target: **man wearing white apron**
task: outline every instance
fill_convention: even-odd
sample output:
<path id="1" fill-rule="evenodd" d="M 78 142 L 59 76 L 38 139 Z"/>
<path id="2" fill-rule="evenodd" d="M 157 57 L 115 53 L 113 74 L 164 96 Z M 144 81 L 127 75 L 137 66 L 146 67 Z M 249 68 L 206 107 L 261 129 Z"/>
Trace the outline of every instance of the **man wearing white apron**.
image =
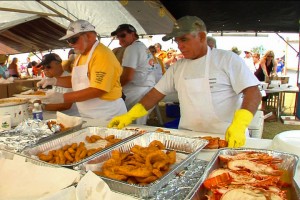
<path id="1" fill-rule="evenodd" d="M 116 30 L 111 33 L 111 36 L 115 36 L 119 39 L 119 43 L 122 47 L 126 48 L 123 55 L 122 62 L 123 70 L 121 78 L 121 84 L 123 88 L 123 92 L 126 97 L 125 99 L 125 103 L 128 110 L 132 108 L 135 104 L 139 102 L 142 97 L 153 88 L 156 82 L 156 66 L 154 66 L 154 59 L 151 53 L 145 45 L 145 44 L 138 40 L 139 36 L 137 35 L 136 30 L 132 25 L 128 24 L 122 24 L 118 26 Z M 146 124 L 147 119 L 147 115 L 143 117 L 136 120 L 136 124 Z M 150 113 L 153 108 L 148 112 Z"/>
<path id="2" fill-rule="evenodd" d="M 120 64 L 111 50 L 97 41 L 97 36 L 95 31 L 95 27 L 85 20 L 77 20 L 69 25 L 66 35 L 59 40 L 66 40 L 72 48 L 74 48 L 76 54 L 79 54 L 74 64 L 72 71 L 72 77 L 62 77 L 58 78 L 44 79 L 36 84 L 45 87 L 48 85 L 56 85 L 64 87 L 72 87 L 73 91 L 68 93 L 49 92 L 43 100 L 46 103 L 63 103 L 76 102 L 76 103 L 80 116 L 90 118 L 98 119 L 104 121 L 108 121 L 114 116 L 126 113 L 127 110 L 124 102 L 122 98 L 122 88 L 120 82 L 120 78 L 122 71 Z"/>
<path id="3" fill-rule="evenodd" d="M 245 144 L 247 129 L 258 107 L 261 100 L 261 95 L 258 88 L 259 82 L 240 57 L 229 51 L 222 50 L 213 48 L 212 50 L 207 46 L 206 33 L 206 27 L 203 21 L 197 17 L 193 16 L 185 16 L 177 21 L 174 25 L 172 32 L 163 37 L 164 41 L 174 38 L 177 43 L 180 50 L 185 58 L 178 61 L 168 70 L 152 90 L 143 97 L 141 101 L 137 104 L 127 113 L 112 119 L 108 126 L 111 127 L 116 126 L 120 128 L 129 124 L 134 119 L 144 115 L 146 111 L 162 99 L 168 94 L 178 92 L 181 114 L 179 128 L 208 133 L 224 134 L 229 147 L 239 147 Z"/>

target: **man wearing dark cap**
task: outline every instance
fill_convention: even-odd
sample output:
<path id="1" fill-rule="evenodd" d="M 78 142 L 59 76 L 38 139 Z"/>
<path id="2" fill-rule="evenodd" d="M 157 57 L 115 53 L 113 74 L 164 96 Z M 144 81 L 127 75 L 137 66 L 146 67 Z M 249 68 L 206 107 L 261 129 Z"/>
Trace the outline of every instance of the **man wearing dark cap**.
<path id="1" fill-rule="evenodd" d="M 43 70 L 46 77 L 51 78 L 55 77 L 55 78 L 71 76 L 68 72 L 63 70 L 62 64 L 62 60 L 59 55 L 58 55 L 54 53 L 50 53 L 43 56 L 42 61 L 38 66 L 40 66 Z M 79 116 L 79 114 L 75 103 L 61 103 L 59 104 L 42 104 L 43 106 L 43 110 L 52 111 L 61 111 L 66 114 L 75 116 Z M 68 88 L 57 86 L 53 86 L 53 90 L 49 93 L 54 92 L 58 92 L 63 94 L 69 92 L 73 92 L 72 88 Z"/>
<path id="2" fill-rule="evenodd" d="M 80 116 L 90 118 L 98 119 L 104 121 L 110 120 L 114 116 L 125 113 L 127 110 L 124 102 L 122 98 L 122 88 L 120 82 L 120 77 L 123 69 L 112 51 L 97 40 L 97 35 L 95 31 L 95 27 L 87 21 L 83 20 L 77 20 L 77 21 L 70 23 L 65 36 L 59 39 L 62 40 L 66 40 L 78 56 L 75 61 L 72 70 L 72 76 L 68 77 L 50 78 L 44 79 L 37 83 L 43 87 L 49 85 L 53 85 L 65 87 L 73 89 L 73 92 L 64 93 L 64 94 L 58 92 L 47 94 L 45 99 L 43 99 L 44 103 L 50 104 L 61 103 L 76 103 Z"/>
<path id="3" fill-rule="evenodd" d="M 229 147 L 239 147 L 245 144 L 247 129 L 261 101 L 261 95 L 258 86 L 260 83 L 254 75 L 253 75 L 240 57 L 232 52 L 219 49 L 210 49 L 207 44 L 206 32 L 206 27 L 203 21 L 195 16 L 185 16 L 175 22 L 172 32 L 163 37 L 163 41 L 174 39 L 178 46 L 184 57 L 175 63 L 164 75 L 152 90 L 148 93 L 126 114 L 113 118 L 108 126 L 111 127 L 116 126 L 119 128 L 130 123 L 133 120 L 146 114 L 148 110 L 156 104 L 168 94 L 177 91 L 180 105 L 181 116 L 179 124 L 179 129 L 184 129 L 213 134 L 224 134 Z"/>
<path id="4" fill-rule="evenodd" d="M 154 61 L 153 57 L 151 53 L 145 45 L 145 44 L 138 40 L 139 38 L 135 28 L 129 24 L 122 24 L 117 27 L 117 29 L 111 33 L 111 36 L 115 36 L 119 41 L 119 43 L 122 47 L 126 48 L 124 52 L 122 60 L 123 72 L 121 76 L 121 84 L 123 88 L 123 92 L 126 97 L 125 102 L 128 110 L 130 109 L 155 85 L 156 69 L 154 66 Z M 137 124 L 146 124 L 147 116 L 145 116 L 136 121 Z"/>

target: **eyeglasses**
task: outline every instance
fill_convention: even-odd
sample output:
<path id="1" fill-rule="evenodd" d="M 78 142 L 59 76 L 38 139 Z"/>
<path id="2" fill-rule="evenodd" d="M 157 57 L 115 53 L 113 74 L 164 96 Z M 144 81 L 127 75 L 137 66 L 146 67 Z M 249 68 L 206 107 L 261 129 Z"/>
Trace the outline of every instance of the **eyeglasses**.
<path id="1" fill-rule="evenodd" d="M 118 38 L 125 38 L 127 34 L 125 33 L 123 33 L 116 36 Z"/>
<path id="2" fill-rule="evenodd" d="M 76 44 L 78 40 L 81 35 L 76 36 L 78 37 L 73 37 L 66 40 L 69 44 Z"/>

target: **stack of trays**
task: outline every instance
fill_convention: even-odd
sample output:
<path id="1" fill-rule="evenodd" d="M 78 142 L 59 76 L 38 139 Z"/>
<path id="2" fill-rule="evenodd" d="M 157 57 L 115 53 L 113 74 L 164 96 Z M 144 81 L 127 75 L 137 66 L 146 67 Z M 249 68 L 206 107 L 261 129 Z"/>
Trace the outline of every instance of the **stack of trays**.
<path id="1" fill-rule="evenodd" d="M 130 184 L 126 182 L 116 180 L 102 176 L 100 176 L 109 186 L 112 190 L 141 198 L 147 198 L 152 196 L 160 189 L 164 186 L 194 160 L 198 153 L 206 146 L 208 142 L 207 140 L 191 138 L 184 137 L 161 133 L 155 132 L 149 132 L 144 134 L 139 137 L 129 140 L 122 144 L 111 149 L 105 153 L 97 154 L 97 156 L 90 160 L 86 162 L 82 163 L 75 168 L 76 170 L 80 170 L 84 173 L 92 169 L 93 171 L 100 170 L 101 166 L 105 161 L 109 160 L 112 156 L 112 150 L 117 150 L 123 153 L 126 152 L 127 154 L 134 145 L 138 145 L 143 147 L 147 147 L 152 141 L 157 140 L 161 142 L 165 146 L 166 150 L 171 150 L 176 151 L 176 163 L 170 166 L 170 170 L 157 180 L 149 184 L 143 186 L 135 184 Z"/>
<path id="2" fill-rule="evenodd" d="M 70 164 L 63 164 L 59 166 L 62 166 L 72 168 L 77 165 L 81 163 L 85 162 L 91 159 L 95 156 L 103 153 L 108 151 L 114 147 L 120 145 L 130 139 L 141 136 L 141 132 L 137 130 L 121 130 L 105 128 L 97 127 L 87 127 L 76 132 L 70 133 L 61 137 L 46 141 L 33 147 L 29 147 L 24 149 L 22 153 L 27 156 L 42 162 L 44 161 L 39 160 L 38 156 L 40 153 L 47 154 L 49 151 L 59 149 L 65 146 L 65 145 L 69 145 L 73 143 L 79 143 L 85 141 L 86 136 L 97 135 L 104 138 L 110 135 L 114 135 L 118 139 L 122 139 L 121 141 L 114 144 L 96 153 L 81 160 L 77 162 L 74 162 Z M 55 163 L 51 165 L 56 165 Z"/>

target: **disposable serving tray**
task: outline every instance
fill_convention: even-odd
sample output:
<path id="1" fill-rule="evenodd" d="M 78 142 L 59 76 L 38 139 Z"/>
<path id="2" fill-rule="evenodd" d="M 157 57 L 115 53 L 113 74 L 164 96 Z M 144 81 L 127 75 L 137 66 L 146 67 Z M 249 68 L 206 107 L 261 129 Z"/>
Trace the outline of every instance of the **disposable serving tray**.
<path id="1" fill-rule="evenodd" d="M 60 166 L 73 168 L 75 166 L 79 164 L 87 161 L 91 159 L 98 154 L 104 153 L 115 146 L 119 145 L 128 140 L 137 137 L 141 136 L 141 131 L 137 130 L 124 130 L 112 129 L 101 127 L 88 127 L 78 131 L 65 135 L 61 137 L 46 141 L 33 147 L 29 147 L 24 149 L 22 153 L 25 155 L 30 157 L 34 159 L 38 159 L 37 155 L 40 153 L 48 153 L 49 151 L 58 149 L 68 144 L 84 142 L 87 143 L 85 140 L 86 136 L 98 135 L 104 138 L 110 135 L 114 135 L 116 139 L 117 138 L 123 140 L 110 146 L 96 153 L 77 162 L 70 164 L 65 164 Z"/>
<path id="2" fill-rule="evenodd" d="M 185 199 L 200 200 L 208 198 L 205 196 L 208 192 L 208 191 L 203 184 L 213 170 L 220 168 L 222 168 L 222 161 L 218 160 L 220 155 L 234 155 L 238 153 L 245 152 L 257 152 L 266 153 L 276 158 L 283 159 L 283 162 L 278 165 L 279 169 L 285 170 L 288 172 L 288 176 L 291 180 L 291 188 L 288 200 L 300 200 L 300 191 L 299 187 L 293 178 L 295 175 L 299 158 L 297 155 L 287 153 L 283 152 L 263 149 L 243 148 L 233 149 L 225 148 L 219 150 L 208 164 L 202 176 L 194 187 Z"/>
<path id="3" fill-rule="evenodd" d="M 135 184 L 130 184 L 126 182 L 116 180 L 102 176 L 101 177 L 109 186 L 112 190 L 141 198 L 145 198 L 155 195 L 153 194 L 164 186 L 194 160 L 197 154 L 207 145 L 208 141 L 206 140 L 172 135 L 163 133 L 153 132 L 148 132 L 141 136 L 126 142 L 116 147 L 112 148 L 107 152 L 77 166 L 74 170 L 80 170 L 84 173 L 90 170 L 95 171 L 100 169 L 102 164 L 106 161 L 111 158 L 111 150 L 118 150 L 121 152 L 130 152 L 130 149 L 135 145 L 139 145 L 145 147 L 147 147 L 152 141 L 157 140 L 163 143 L 167 150 L 175 150 L 177 154 L 176 155 L 177 162 L 171 166 L 169 171 L 163 176 L 159 179 L 147 185 L 142 186 Z"/>
<path id="4" fill-rule="evenodd" d="M 17 158 L 15 157 L 19 157 L 23 159 L 24 159 L 25 162 L 29 162 L 35 164 L 35 165 L 51 167 L 60 167 L 62 166 L 55 165 L 51 165 L 45 162 L 44 162 L 34 159 L 31 158 L 21 154 L 9 151 L 4 149 L 0 149 L 0 158 L 2 158 L 12 160 Z"/>

